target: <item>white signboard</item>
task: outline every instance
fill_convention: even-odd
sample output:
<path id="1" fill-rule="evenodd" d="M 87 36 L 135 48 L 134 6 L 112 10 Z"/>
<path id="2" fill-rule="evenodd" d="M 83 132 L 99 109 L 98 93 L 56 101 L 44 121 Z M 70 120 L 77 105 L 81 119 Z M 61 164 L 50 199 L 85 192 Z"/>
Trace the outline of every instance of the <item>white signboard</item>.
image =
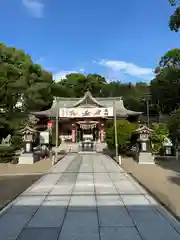
<path id="1" fill-rule="evenodd" d="M 64 118 L 62 117 L 71 118 L 82 118 L 99 117 L 113 117 L 113 107 L 108 107 L 110 108 L 61 108 L 59 111 L 59 117 Z"/>
<path id="2" fill-rule="evenodd" d="M 43 131 L 45 132 L 40 132 L 40 144 L 49 144 L 49 131 Z"/>

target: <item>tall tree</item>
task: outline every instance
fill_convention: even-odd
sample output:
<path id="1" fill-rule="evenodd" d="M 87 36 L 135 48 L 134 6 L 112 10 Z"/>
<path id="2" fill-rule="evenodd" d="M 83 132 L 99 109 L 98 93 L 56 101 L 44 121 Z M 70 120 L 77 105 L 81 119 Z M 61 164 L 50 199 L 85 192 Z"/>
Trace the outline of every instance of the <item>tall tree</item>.
<path id="1" fill-rule="evenodd" d="M 87 75 L 87 80 L 89 84 L 89 88 L 88 90 L 92 92 L 90 93 L 92 93 L 94 97 L 98 97 L 102 96 L 102 92 L 103 88 L 106 83 L 106 79 L 103 77 L 97 74 L 91 74 Z"/>
<path id="2" fill-rule="evenodd" d="M 155 71 L 157 75 L 158 74 L 159 74 L 161 70 L 164 70 L 166 68 L 171 68 L 176 69 L 180 68 L 180 49 L 178 48 L 174 48 L 176 49 L 173 49 L 169 51 L 162 57 L 161 58 L 160 63 L 159 61 L 159 66 L 158 66 Z"/>
<path id="3" fill-rule="evenodd" d="M 145 94 L 149 93 L 149 86 L 145 83 L 140 82 L 135 84 L 127 83 L 122 83 L 118 81 L 107 82 L 105 78 L 97 74 L 90 74 L 86 76 L 82 74 L 77 73 L 73 73 L 68 75 L 64 79 L 57 83 L 54 82 L 53 87 L 53 92 L 54 96 L 69 97 L 82 97 L 85 91 L 89 90 L 94 97 L 123 97 L 126 107 L 133 110 L 138 111 L 144 111 L 145 107 L 145 102 L 141 101 Z"/>
<path id="4" fill-rule="evenodd" d="M 71 73 L 66 76 L 66 78 L 55 84 L 54 89 L 54 91 L 56 91 L 56 95 L 58 96 L 62 96 L 61 94 L 66 97 L 82 97 L 86 91 L 91 91 L 92 95 L 96 96 L 95 97 L 99 96 L 102 91 L 103 85 L 106 83 L 105 78 L 99 75 L 95 74 L 90 74 L 86 76 L 82 74 L 78 73 Z M 56 87 L 62 90 L 58 95 L 58 93 L 55 89 L 56 89 Z"/>
<path id="5" fill-rule="evenodd" d="M 159 65 L 156 70 L 156 75 L 155 79 L 151 82 L 151 90 L 153 102 L 158 104 L 162 112 L 169 114 L 170 113 L 179 107 L 180 103 L 180 49 L 173 49 L 165 54 L 161 59 Z"/>
<path id="6" fill-rule="evenodd" d="M 2 43 L 0 43 L 0 118 L 1 126 L 6 133 L 6 129 L 13 129 L 15 125 L 19 125 L 19 121 L 22 120 L 22 114 L 25 113 L 26 117 L 28 112 L 36 110 L 36 111 L 45 109 L 50 107 L 52 102 L 53 97 L 51 93 L 52 78 L 51 74 L 47 72 L 43 69 L 38 64 L 34 64 L 30 56 L 23 51 L 13 47 L 9 47 Z"/>
<path id="7" fill-rule="evenodd" d="M 8 47 L 4 44 L 0 44 L 0 101 L 3 108 L 5 112 L 12 112 L 16 111 L 20 107 L 24 110 L 28 111 L 33 110 L 40 110 L 50 106 L 52 101 L 51 86 L 52 82 L 52 78 L 51 74 L 42 69 L 40 65 L 33 63 L 30 56 L 26 54 L 22 51 L 12 47 Z"/>
<path id="8" fill-rule="evenodd" d="M 180 1 L 178 0 L 167 0 L 170 2 L 171 6 L 176 7 L 175 11 L 174 12 L 171 16 L 169 22 L 170 29 L 173 31 L 178 32 L 180 27 Z"/>
<path id="9" fill-rule="evenodd" d="M 51 89 L 53 81 L 52 82 L 52 77 L 51 73 L 48 72 L 43 69 L 40 65 L 36 64 L 31 64 L 27 69 L 27 73 L 26 71 L 27 76 L 25 82 L 25 88 L 23 93 L 24 103 L 25 108 L 29 111 L 38 110 L 42 110 L 46 109 L 50 107 L 52 103 L 53 97 Z"/>

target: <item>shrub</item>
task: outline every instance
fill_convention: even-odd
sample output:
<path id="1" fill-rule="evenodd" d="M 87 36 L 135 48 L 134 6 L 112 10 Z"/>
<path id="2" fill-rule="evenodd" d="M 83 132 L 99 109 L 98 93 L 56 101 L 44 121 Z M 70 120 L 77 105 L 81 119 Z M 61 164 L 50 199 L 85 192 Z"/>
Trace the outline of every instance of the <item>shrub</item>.
<path id="1" fill-rule="evenodd" d="M 118 149 L 119 153 L 124 153 L 126 152 L 128 147 L 129 147 L 131 142 L 131 138 L 135 129 L 136 129 L 136 125 L 129 122 L 130 121 L 124 120 L 117 120 L 117 137 Z M 107 126 L 106 133 L 106 141 L 109 149 L 115 149 L 115 132 L 114 125 L 110 124 L 109 127 L 110 125 L 109 129 Z"/>
<path id="2" fill-rule="evenodd" d="M 167 124 L 163 123 L 158 123 L 160 124 L 154 124 L 153 123 L 152 128 L 154 131 L 152 135 L 152 139 L 151 137 L 153 147 L 153 151 L 158 154 L 162 154 L 163 147 L 163 143 L 166 138 L 168 138 L 169 133 L 168 129 Z"/>
<path id="3" fill-rule="evenodd" d="M 14 147 L 10 146 L 1 145 L 0 148 L 0 163 L 4 163 L 11 162 L 13 159 L 15 151 Z"/>
<path id="4" fill-rule="evenodd" d="M 17 134 L 13 136 L 12 137 L 12 144 L 14 149 L 17 150 L 21 149 L 23 146 L 22 135 L 21 134 Z"/>
<path id="5" fill-rule="evenodd" d="M 174 142 L 175 144 L 176 140 L 180 141 L 180 108 L 178 109 L 173 113 L 168 122 L 168 129 L 170 133 L 170 135 L 172 139 Z"/>

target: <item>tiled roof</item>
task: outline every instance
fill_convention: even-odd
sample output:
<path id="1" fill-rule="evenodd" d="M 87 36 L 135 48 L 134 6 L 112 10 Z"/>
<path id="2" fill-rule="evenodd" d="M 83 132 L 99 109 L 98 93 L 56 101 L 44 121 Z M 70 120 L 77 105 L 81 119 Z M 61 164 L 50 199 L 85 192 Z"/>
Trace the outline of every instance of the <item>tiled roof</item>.
<path id="1" fill-rule="evenodd" d="M 57 113 L 59 108 L 66 108 L 83 107 L 87 107 L 85 108 L 91 107 L 95 107 L 95 106 L 107 108 L 105 107 L 113 107 L 113 102 L 115 102 L 117 116 L 122 117 L 132 116 L 139 115 L 142 113 L 129 110 L 124 107 L 124 103 L 122 98 L 121 97 L 109 98 L 93 98 L 90 92 L 86 92 L 83 98 L 64 98 L 58 97 L 55 99 L 54 100 L 52 106 L 49 110 L 38 112 L 33 113 L 33 114 L 38 115 L 44 115 L 50 117 L 55 117 Z"/>

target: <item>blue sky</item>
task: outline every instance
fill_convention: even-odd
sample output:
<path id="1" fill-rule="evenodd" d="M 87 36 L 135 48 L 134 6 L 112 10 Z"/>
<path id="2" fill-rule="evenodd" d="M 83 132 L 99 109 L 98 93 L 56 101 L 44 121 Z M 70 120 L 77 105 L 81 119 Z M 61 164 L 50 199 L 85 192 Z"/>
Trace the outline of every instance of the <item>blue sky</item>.
<path id="1" fill-rule="evenodd" d="M 69 72 L 96 73 L 103 75 L 109 80 L 114 80 L 118 79 L 122 81 L 148 81 L 152 79 L 154 69 L 165 52 L 173 48 L 180 48 L 180 34 L 171 32 L 168 27 L 169 16 L 173 11 L 167 0 L 134 0 L 130 1 L 122 0 L 1 0 L 0 16 L 1 28 L 1 41 L 8 45 L 12 45 L 16 47 L 24 50 L 31 55 L 34 61 L 39 63 L 46 69 L 53 72 L 54 77 L 57 81 L 65 74 Z"/>

